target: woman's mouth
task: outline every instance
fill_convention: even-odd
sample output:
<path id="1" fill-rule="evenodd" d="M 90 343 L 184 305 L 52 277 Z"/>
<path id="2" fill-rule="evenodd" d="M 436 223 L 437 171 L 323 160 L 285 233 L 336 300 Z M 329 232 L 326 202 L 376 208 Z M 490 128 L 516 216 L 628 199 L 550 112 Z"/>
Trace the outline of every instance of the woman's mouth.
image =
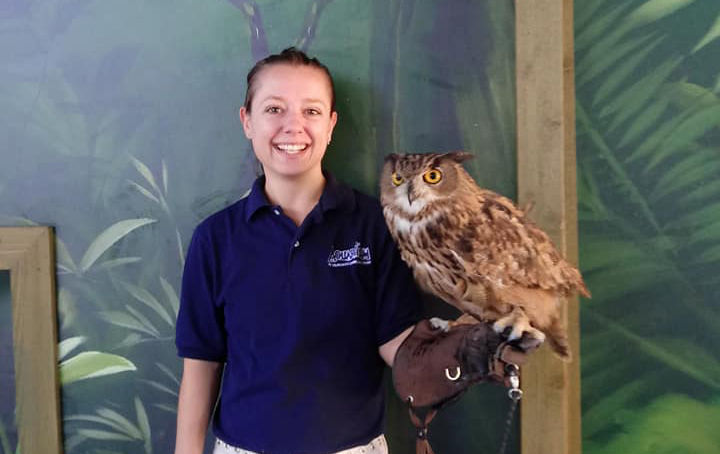
<path id="1" fill-rule="evenodd" d="M 273 144 L 273 148 L 277 151 L 290 155 L 295 155 L 304 151 L 309 147 L 309 144 L 287 143 L 277 143 Z"/>

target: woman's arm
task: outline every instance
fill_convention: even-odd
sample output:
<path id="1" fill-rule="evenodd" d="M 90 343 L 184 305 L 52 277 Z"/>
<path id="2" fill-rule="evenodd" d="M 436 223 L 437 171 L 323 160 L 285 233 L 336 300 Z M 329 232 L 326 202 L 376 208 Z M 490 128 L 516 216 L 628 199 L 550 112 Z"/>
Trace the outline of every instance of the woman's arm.
<path id="1" fill-rule="evenodd" d="M 203 451 L 207 428 L 218 394 L 222 367 L 221 363 L 184 358 L 183 375 L 179 395 L 175 454 L 201 454 Z"/>
<path id="2" fill-rule="evenodd" d="M 379 347 L 379 354 L 388 365 L 388 366 L 392 367 L 396 353 L 399 347 L 412 331 L 415 326 L 411 326 L 394 338 Z"/>

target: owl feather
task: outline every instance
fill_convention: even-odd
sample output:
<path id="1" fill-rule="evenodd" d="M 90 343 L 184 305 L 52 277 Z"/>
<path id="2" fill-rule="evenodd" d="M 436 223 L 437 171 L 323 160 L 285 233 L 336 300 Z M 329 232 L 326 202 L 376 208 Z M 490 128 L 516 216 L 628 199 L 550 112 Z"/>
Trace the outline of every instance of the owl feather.
<path id="1" fill-rule="evenodd" d="M 566 297 L 579 293 L 587 297 L 591 296 L 579 271 L 562 257 L 546 233 L 538 227 L 509 199 L 489 190 L 480 188 L 462 166 L 462 162 L 472 157 L 470 153 L 455 152 L 442 154 L 424 154 L 390 155 L 386 158 L 381 178 L 381 202 L 388 227 L 400 250 L 402 258 L 410 267 L 419 286 L 476 319 L 492 323 L 498 332 L 509 331 L 509 338 L 521 342 L 528 347 L 541 343 L 547 338 L 552 349 L 564 360 L 570 360 L 571 356 L 562 314 Z"/>

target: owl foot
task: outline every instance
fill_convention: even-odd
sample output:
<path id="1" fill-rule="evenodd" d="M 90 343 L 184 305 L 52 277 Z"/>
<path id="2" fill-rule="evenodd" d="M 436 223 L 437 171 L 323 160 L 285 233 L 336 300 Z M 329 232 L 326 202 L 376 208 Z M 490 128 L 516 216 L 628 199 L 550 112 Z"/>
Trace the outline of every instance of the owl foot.
<path id="1" fill-rule="evenodd" d="M 534 349 L 540 346 L 545 340 L 545 334 L 539 330 L 531 326 L 530 322 L 526 314 L 521 310 L 515 309 L 509 314 L 497 320 L 493 325 L 494 331 L 500 334 L 506 334 L 508 341 L 518 341 L 518 346 L 524 350 Z"/>
<path id="2" fill-rule="evenodd" d="M 457 325 L 468 324 L 472 325 L 477 324 L 479 323 L 479 319 L 472 315 L 468 313 L 465 313 L 461 315 L 461 316 L 454 320 L 450 321 L 450 323 L 451 327 Z"/>
<path id="3" fill-rule="evenodd" d="M 443 331 L 441 332 L 448 332 L 451 326 L 449 321 L 437 317 L 433 317 L 429 319 L 429 322 L 434 329 L 439 329 Z"/>
<path id="4" fill-rule="evenodd" d="M 467 324 L 474 325 L 480 322 L 472 315 L 466 313 L 454 320 L 446 320 L 436 317 L 434 317 L 428 320 L 431 325 L 435 329 L 440 329 L 444 332 L 447 332 L 454 327 L 460 325 Z"/>

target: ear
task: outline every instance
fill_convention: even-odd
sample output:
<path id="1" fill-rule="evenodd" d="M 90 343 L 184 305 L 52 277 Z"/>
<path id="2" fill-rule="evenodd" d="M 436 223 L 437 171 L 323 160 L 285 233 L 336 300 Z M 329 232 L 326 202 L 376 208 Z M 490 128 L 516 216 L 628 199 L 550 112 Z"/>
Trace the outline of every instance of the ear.
<path id="1" fill-rule="evenodd" d="M 461 151 L 457 151 L 453 152 L 450 152 L 445 155 L 446 156 L 450 159 L 458 163 L 462 163 L 471 159 L 474 158 L 474 155 L 470 153 Z"/>
<path id="2" fill-rule="evenodd" d="M 252 128 L 250 122 L 250 114 L 243 105 L 239 110 L 239 117 L 245 134 L 247 139 L 252 139 Z"/>
<path id="3" fill-rule="evenodd" d="M 338 119 L 338 115 L 336 111 L 332 111 L 330 117 L 330 125 L 328 138 L 327 143 L 329 145 L 331 140 L 333 131 Z"/>

